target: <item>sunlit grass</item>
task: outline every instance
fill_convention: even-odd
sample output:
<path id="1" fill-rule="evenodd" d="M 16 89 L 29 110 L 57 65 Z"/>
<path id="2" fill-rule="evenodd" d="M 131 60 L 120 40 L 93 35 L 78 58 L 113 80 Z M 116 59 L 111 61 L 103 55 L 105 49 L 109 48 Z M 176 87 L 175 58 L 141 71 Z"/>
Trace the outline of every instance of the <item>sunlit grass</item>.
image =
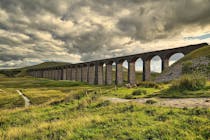
<path id="1" fill-rule="evenodd" d="M 100 86 L 88 85 L 81 83 L 67 82 L 67 85 L 62 85 L 67 81 L 55 81 L 44 79 L 22 78 L 11 78 L 0 82 L 1 89 L 3 90 L 0 99 L 0 103 L 7 101 L 10 105 L 13 100 L 13 97 L 23 99 L 14 91 L 17 89 L 21 90 L 31 101 L 32 105 L 30 107 L 24 108 L 24 104 L 18 108 L 15 108 L 18 106 L 6 107 L 2 111 L 0 108 L 0 139 L 54 139 L 52 140 L 62 139 L 143 139 L 206 139 L 210 138 L 209 134 L 210 128 L 210 109 L 200 108 L 183 108 L 183 109 L 163 107 L 157 107 L 149 105 L 144 105 L 131 102 L 132 103 L 113 103 L 105 100 L 101 97 L 114 97 L 125 98 L 130 96 L 130 98 L 138 98 L 147 97 L 154 95 L 162 94 L 161 91 L 163 91 L 170 87 L 170 84 L 157 85 L 159 87 L 142 87 L 144 85 L 148 85 L 148 83 L 141 84 L 141 87 L 131 88 L 110 86 Z M 206 87 L 205 91 L 209 91 L 210 83 L 209 81 Z M 3 92 L 9 92 L 9 96 L 4 96 Z M 139 93 L 133 93 L 136 91 L 142 91 Z M 197 97 L 196 92 L 194 97 Z"/>
<path id="2" fill-rule="evenodd" d="M 13 89 L 9 89 L 3 88 L 1 89 L 0 90 L 0 109 L 6 109 L 18 107 L 23 107 L 24 105 L 24 101 L 20 95 L 19 97 L 19 94 Z"/>
<path id="3" fill-rule="evenodd" d="M 121 103 L 113 104 L 115 103 L 102 104 L 102 102 L 99 98 L 94 99 L 94 102 L 89 102 L 87 105 L 80 107 L 84 100 L 89 100 L 89 97 L 85 96 L 78 101 L 62 103 L 57 105 L 48 105 L 43 107 L 39 106 L 31 107 L 26 109 L 13 111 L 1 112 L 0 117 L 1 126 L 0 131 L 0 137 L 4 139 L 77 139 L 131 139 L 129 138 L 138 139 L 151 139 L 155 138 L 160 139 L 174 138 L 177 139 L 192 139 L 197 138 L 204 139 L 208 138 L 209 126 L 209 121 L 210 109 L 201 109 L 197 108 L 193 109 L 179 109 L 160 107 L 149 106 L 132 103 Z M 96 93 L 92 93 L 88 95 L 94 97 Z"/>

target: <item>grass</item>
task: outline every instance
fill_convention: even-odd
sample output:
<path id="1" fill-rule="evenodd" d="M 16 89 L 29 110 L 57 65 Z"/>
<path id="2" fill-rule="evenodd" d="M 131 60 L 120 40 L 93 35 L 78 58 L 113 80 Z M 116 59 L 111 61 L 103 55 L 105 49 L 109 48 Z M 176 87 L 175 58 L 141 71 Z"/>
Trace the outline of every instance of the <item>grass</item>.
<path id="1" fill-rule="evenodd" d="M 24 101 L 17 93 L 14 89 L 0 89 L 0 109 L 12 109 L 18 107 L 23 107 L 24 105 Z"/>
<path id="2" fill-rule="evenodd" d="M 146 84 L 141 83 L 139 87 L 131 88 L 108 86 L 99 86 L 87 85 L 83 83 L 66 81 L 56 81 L 44 79 L 36 79 L 28 77 L 23 78 L 3 78 L 0 82 L 0 88 L 6 91 L 16 98 L 22 100 L 14 90 L 19 89 L 31 100 L 32 106 L 23 109 L 24 103 L 22 106 L 11 106 L 14 98 L 9 96 L 3 96 L 4 94 L 0 92 L 0 103 L 7 101 L 9 107 L 0 108 L 0 139 L 50 139 L 54 140 L 63 139 L 187 139 L 209 139 L 210 123 L 210 109 L 200 108 L 182 108 L 184 109 L 150 106 L 155 100 L 148 101 L 148 104 L 142 105 L 131 102 L 132 103 L 112 103 L 109 101 L 105 101 L 101 98 L 104 96 L 126 98 L 126 97 L 137 98 L 147 97 L 158 94 L 161 95 L 161 91 L 168 89 L 170 85 L 147 86 L 152 84 L 144 83 Z M 210 87 L 210 82 L 209 81 L 205 89 L 202 90 L 209 91 Z"/>
<path id="3" fill-rule="evenodd" d="M 129 103 L 117 104 L 101 101 L 98 95 L 91 91 L 88 95 L 85 95 L 78 100 L 72 97 L 71 101 L 53 105 L 40 106 L 36 106 L 24 109 L 20 109 L 1 111 L 0 116 L 0 137 L 3 139 L 196 139 L 209 139 L 209 120 L 210 110 L 208 109 L 195 108 L 191 109 L 179 109 L 160 107 L 155 107 L 143 105 L 138 105 L 134 103 Z"/>
<path id="4" fill-rule="evenodd" d="M 43 87 L 63 87 L 78 86 L 82 86 L 86 84 L 84 83 L 79 82 L 65 81 L 58 81 L 46 79 L 40 79 L 28 77 L 23 77 L 25 78 L 16 77 L 18 78 L 2 78 L 0 81 L 0 89 L 1 87 L 14 88 L 26 88 Z"/>
<path id="5" fill-rule="evenodd" d="M 204 47 L 203 47 L 194 51 L 189 54 L 188 54 L 184 57 L 175 63 L 185 62 L 183 61 L 185 61 L 194 59 L 202 56 L 203 57 L 210 57 L 210 46 L 206 46 Z"/>
<path id="6" fill-rule="evenodd" d="M 193 90 L 184 89 L 186 90 L 179 90 L 169 89 L 170 85 L 169 84 L 167 89 L 166 86 L 161 92 L 155 93 L 147 96 L 150 97 L 154 97 L 169 98 L 201 98 L 208 97 L 209 99 L 210 95 L 210 81 L 208 81 L 205 87 L 201 89 L 192 91 Z"/>
<path id="7" fill-rule="evenodd" d="M 29 89 L 25 89 L 21 91 L 25 94 L 23 95 L 25 95 L 30 99 L 31 103 L 31 104 L 35 105 L 44 104 L 44 103 L 46 104 L 64 100 L 66 98 L 68 94 L 64 94 L 66 93 L 59 91 L 61 90 L 51 89 L 43 88 L 35 89 L 31 88 L 29 91 Z"/>

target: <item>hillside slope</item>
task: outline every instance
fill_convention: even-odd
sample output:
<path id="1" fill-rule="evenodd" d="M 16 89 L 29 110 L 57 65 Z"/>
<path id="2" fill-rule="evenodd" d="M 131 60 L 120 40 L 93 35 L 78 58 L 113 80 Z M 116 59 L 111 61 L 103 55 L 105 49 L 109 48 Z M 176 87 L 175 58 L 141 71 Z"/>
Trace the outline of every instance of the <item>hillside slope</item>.
<path id="1" fill-rule="evenodd" d="M 158 82 L 167 82 L 177 78 L 183 74 L 187 74 L 198 73 L 204 75 L 210 80 L 210 46 L 205 46 L 205 47 L 198 49 L 190 53 L 178 61 L 161 74 L 159 77 L 157 77 L 155 81 Z"/>
<path id="2" fill-rule="evenodd" d="M 21 68 L 13 69 L 6 69 L 0 70 L 0 74 L 3 74 L 9 77 L 17 77 L 15 76 L 20 77 L 27 76 L 26 70 L 27 71 L 29 69 L 33 69 L 46 68 L 54 66 L 62 66 L 67 64 L 71 64 L 70 63 L 62 62 L 43 62 L 45 63 L 36 64 L 38 65 L 29 66 Z"/>

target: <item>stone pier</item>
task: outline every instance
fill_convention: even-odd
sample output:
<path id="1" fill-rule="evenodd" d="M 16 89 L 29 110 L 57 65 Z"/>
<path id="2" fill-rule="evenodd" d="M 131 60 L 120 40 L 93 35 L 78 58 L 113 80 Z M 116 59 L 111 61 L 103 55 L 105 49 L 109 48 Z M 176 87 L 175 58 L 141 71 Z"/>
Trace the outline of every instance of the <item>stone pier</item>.
<path id="1" fill-rule="evenodd" d="M 116 61 L 116 84 L 118 85 L 122 85 L 123 83 L 123 71 L 122 62 L 118 61 L 117 63 Z"/>
<path id="2" fill-rule="evenodd" d="M 134 85 L 136 82 L 136 78 L 135 65 L 135 61 L 130 60 L 129 62 L 128 60 L 128 83 L 131 83 L 129 84 Z"/>
<path id="3" fill-rule="evenodd" d="M 107 85 L 111 85 L 112 83 L 112 63 L 107 63 L 106 65 L 105 78 L 105 84 Z"/>

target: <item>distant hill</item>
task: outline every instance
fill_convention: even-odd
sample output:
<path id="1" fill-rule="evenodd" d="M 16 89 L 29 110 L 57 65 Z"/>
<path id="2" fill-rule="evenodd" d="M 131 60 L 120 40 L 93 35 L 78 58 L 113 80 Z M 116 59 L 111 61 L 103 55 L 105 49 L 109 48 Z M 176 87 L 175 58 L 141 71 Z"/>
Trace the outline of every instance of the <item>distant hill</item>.
<path id="1" fill-rule="evenodd" d="M 170 81 L 179 77 L 183 74 L 189 74 L 196 73 L 201 74 L 205 76 L 210 80 L 210 46 L 206 46 L 192 52 L 188 54 L 184 57 L 178 61 L 161 74 L 156 80 L 158 82 L 165 82 Z"/>
<path id="2" fill-rule="evenodd" d="M 22 77 L 27 76 L 26 70 L 27 71 L 29 69 L 36 69 L 43 68 L 47 68 L 55 66 L 62 66 L 67 64 L 71 64 L 70 63 L 62 62 L 43 62 L 45 63 L 36 64 L 38 65 L 29 66 L 21 68 L 13 69 L 6 69 L 0 70 L 0 74 L 3 74 L 9 77 Z"/>
<path id="3" fill-rule="evenodd" d="M 57 66 L 61 66 L 69 64 L 70 64 L 72 63 L 62 62 L 46 62 L 42 63 L 35 65 L 22 68 L 23 69 L 33 69 L 46 68 L 52 67 L 55 66 L 53 67 Z"/>

